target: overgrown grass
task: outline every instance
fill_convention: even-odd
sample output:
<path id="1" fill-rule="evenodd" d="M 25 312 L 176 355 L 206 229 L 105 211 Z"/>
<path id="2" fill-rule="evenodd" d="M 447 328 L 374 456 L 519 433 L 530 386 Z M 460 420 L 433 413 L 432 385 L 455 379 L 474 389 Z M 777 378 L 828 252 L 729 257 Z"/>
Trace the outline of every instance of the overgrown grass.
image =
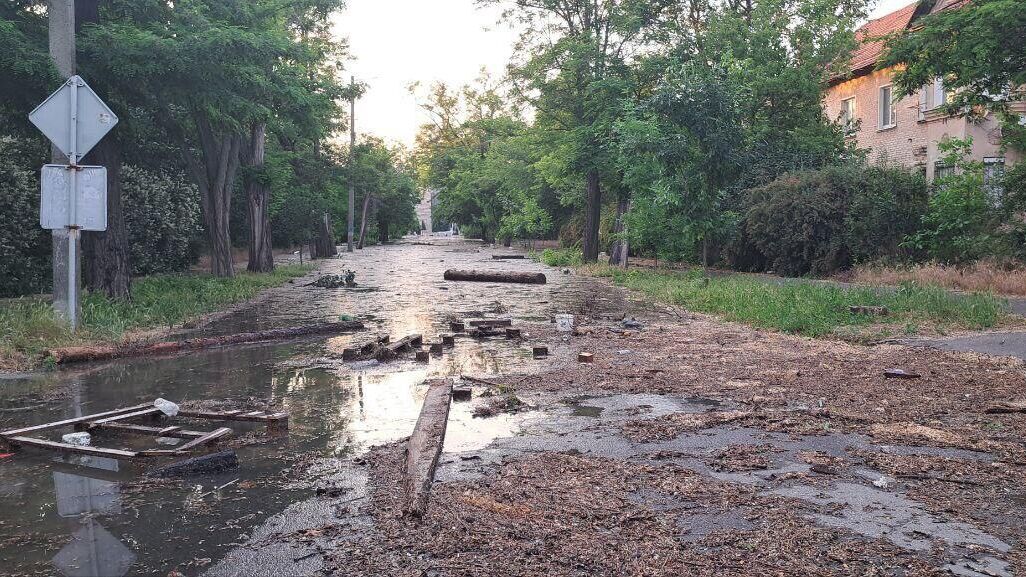
<path id="1" fill-rule="evenodd" d="M 895 333 L 916 334 L 929 330 L 940 332 L 955 329 L 985 329 L 998 325 L 1006 316 L 1005 304 L 1001 299 L 985 294 L 955 294 L 941 288 L 908 283 L 893 290 L 865 288 L 845 288 L 810 282 L 798 281 L 779 284 L 741 277 L 705 278 L 699 270 L 687 272 L 624 270 L 600 266 L 587 269 L 590 273 L 611 278 L 616 284 L 642 292 L 662 301 L 682 306 L 692 311 L 716 314 L 726 319 L 765 328 L 814 337 L 839 336 L 852 339 L 877 338 Z M 850 306 L 882 306 L 890 310 L 887 316 L 873 316 L 850 312 Z"/>
<path id="2" fill-rule="evenodd" d="M 29 297 L 0 302 L 0 369 L 28 368 L 44 351 L 56 347 L 95 342 L 111 342 L 121 340 L 131 331 L 174 327 L 194 318 L 252 298 L 262 290 L 283 284 L 289 280 L 305 275 L 312 266 L 286 265 L 278 267 L 273 273 L 241 273 L 230 279 L 198 274 L 158 275 L 135 279 L 132 286 L 132 299 L 128 301 L 112 301 L 100 294 L 87 294 L 82 301 L 82 327 L 75 335 L 56 317 L 49 303 L 41 299 Z"/>
<path id="3" fill-rule="evenodd" d="M 564 267 L 579 266 L 583 264 L 583 257 L 580 248 L 566 248 L 552 249 L 545 249 L 539 254 L 532 255 L 546 265 L 556 267 Z"/>

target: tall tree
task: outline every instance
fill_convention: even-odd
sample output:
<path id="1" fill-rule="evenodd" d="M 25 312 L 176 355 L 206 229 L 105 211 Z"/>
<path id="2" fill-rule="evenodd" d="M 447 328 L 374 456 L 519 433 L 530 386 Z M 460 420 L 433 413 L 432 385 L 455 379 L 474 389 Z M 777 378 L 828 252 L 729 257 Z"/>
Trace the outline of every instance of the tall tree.
<path id="1" fill-rule="evenodd" d="M 629 91 L 630 73 L 629 64 L 646 42 L 653 26 L 676 11 L 678 3 L 667 0 L 596 0 L 592 2 L 569 0 L 478 0 L 483 4 L 507 5 L 506 18 L 524 29 L 519 43 L 520 59 L 512 69 L 521 94 L 537 110 L 537 123 L 565 134 L 563 151 L 569 155 L 564 164 L 570 171 L 564 185 L 574 182 L 584 190 L 579 203 L 584 209 L 583 244 L 584 261 L 597 261 L 599 250 L 599 229 L 601 217 L 603 174 L 609 171 L 612 159 L 603 144 L 621 108 L 621 101 Z"/>

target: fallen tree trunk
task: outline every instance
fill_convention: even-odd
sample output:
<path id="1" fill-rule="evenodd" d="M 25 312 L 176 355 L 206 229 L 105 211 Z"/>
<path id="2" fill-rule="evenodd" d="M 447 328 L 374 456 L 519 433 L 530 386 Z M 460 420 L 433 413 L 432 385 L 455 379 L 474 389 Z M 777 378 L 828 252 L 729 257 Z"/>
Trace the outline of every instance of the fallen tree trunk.
<path id="1" fill-rule="evenodd" d="M 444 279 L 448 281 L 495 282 L 506 283 L 537 284 L 546 284 L 547 280 L 543 273 L 516 272 L 490 271 L 481 271 L 473 270 L 467 271 L 451 269 L 445 272 Z"/>
<path id="2" fill-rule="evenodd" d="M 411 517 L 420 518 L 425 514 L 435 473 L 444 442 L 452 392 L 452 380 L 446 379 L 430 386 L 413 433 L 408 442 L 405 471 L 403 480 L 406 499 L 404 514 Z"/>
<path id="3" fill-rule="evenodd" d="M 521 260 L 526 259 L 526 255 L 493 255 L 491 259 L 498 260 Z"/>
<path id="4" fill-rule="evenodd" d="M 230 335 L 163 342 L 71 347 L 50 350 L 47 355 L 57 364 L 65 364 L 139 356 L 170 354 L 229 345 L 284 340 L 307 336 L 345 333 L 364 329 L 363 323 L 356 321 L 337 322 Z"/>

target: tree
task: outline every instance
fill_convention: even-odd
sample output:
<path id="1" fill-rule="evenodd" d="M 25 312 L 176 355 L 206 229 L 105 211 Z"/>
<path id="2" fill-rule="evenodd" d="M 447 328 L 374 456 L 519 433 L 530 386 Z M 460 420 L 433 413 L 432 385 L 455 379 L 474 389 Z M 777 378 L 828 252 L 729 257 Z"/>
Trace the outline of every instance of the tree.
<path id="1" fill-rule="evenodd" d="M 543 127 L 566 133 L 564 151 L 571 156 L 561 163 L 570 171 L 560 179 L 562 187 L 573 184 L 584 189 L 578 202 L 584 209 L 583 245 L 584 261 L 597 261 L 602 201 L 602 180 L 605 172 L 607 180 L 616 180 L 616 174 L 608 175 L 612 162 L 603 144 L 621 108 L 621 101 L 630 91 L 630 63 L 646 41 L 649 30 L 673 11 L 678 3 L 665 0 L 597 0 L 593 2 L 579 2 L 571 0 L 478 0 L 483 4 L 508 5 L 507 19 L 517 23 L 524 31 L 518 46 L 522 60 L 511 67 L 520 95 L 537 110 L 536 122 Z"/>
<path id="2" fill-rule="evenodd" d="M 923 86 L 933 82 L 935 78 L 943 78 L 947 89 L 952 91 L 953 97 L 949 104 L 951 110 L 970 114 L 982 110 L 1007 112 L 1010 103 L 1023 100 L 1023 88 L 1026 84 L 1026 53 L 1021 45 L 1026 33 L 1026 4 L 1019 0 L 975 0 L 961 4 L 958 8 L 941 10 L 916 21 L 914 26 L 889 40 L 887 53 L 878 66 L 883 67 L 899 66 L 893 80 L 898 89 L 906 95 L 914 94 Z"/>

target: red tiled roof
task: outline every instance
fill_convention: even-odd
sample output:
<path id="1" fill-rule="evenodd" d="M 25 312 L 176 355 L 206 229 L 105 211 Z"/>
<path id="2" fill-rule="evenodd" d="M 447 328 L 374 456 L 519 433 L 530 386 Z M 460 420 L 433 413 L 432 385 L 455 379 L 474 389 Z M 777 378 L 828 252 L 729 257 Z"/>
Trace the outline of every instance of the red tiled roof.
<path id="1" fill-rule="evenodd" d="M 861 71 L 874 67 L 881 56 L 885 47 L 884 37 L 907 28 L 920 2 L 917 1 L 899 10 L 868 22 L 856 31 L 856 39 L 860 44 L 852 53 L 851 58 L 850 73 L 855 74 Z"/>

